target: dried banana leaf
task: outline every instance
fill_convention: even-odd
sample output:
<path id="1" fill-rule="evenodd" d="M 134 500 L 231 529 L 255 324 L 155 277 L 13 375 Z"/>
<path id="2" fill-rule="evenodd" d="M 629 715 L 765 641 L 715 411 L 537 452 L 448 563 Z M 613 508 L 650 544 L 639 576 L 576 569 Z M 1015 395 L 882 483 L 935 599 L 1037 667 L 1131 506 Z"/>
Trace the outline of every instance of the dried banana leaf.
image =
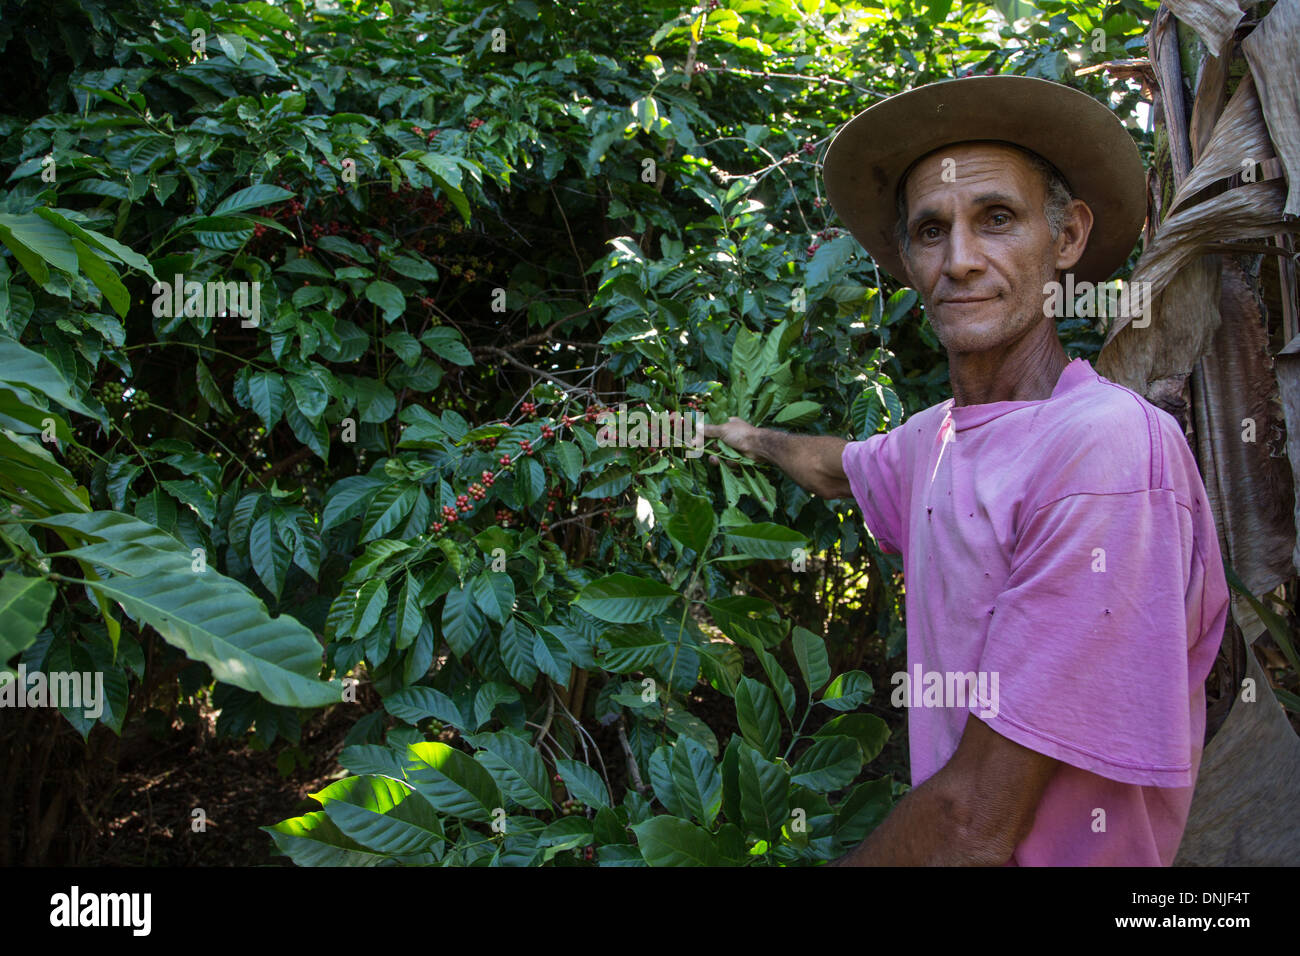
<path id="1" fill-rule="evenodd" d="M 1244 8 L 1254 4 L 1244 3 L 1239 6 L 1236 0 L 1165 0 L 1165 4 L 1178 19 L 1193 29 L 1206 45 L 1210 53 L 1217 56 L 1221 55 L 1242 17 Z"/>
<path id="2" fill-rule="evenodd" d="M 1281 439 L 1284 420 L 1279 405 L 1266 323 L 1244 272 L 1232 259 L 1224 259 L 1219 306 L 1221 322 L 1206 353 L 1197 362 L 1193 394 L 1198 461 L 1221 542 L 1223 557 L 1254 595 L 1270 591 L 1293 575 L 1292 556 L 1296 539 L 1293 517 L 1294 498 L 1291 471 Z"/>
<path id="3" fill-rule="evenodd" d="M 1294 824 L 1300 817 L 1300 742 L 1273 694 L 1253 651 L 1248 651 L 1247 675 L 1253 680 L 1257 699 L 1251 703 L 1237 698 L 1222 727 L 1204 750 L 1184 836 L 1173 865 L 1177 866 L 1269 865 L 1293 867 L 1300 858 L 1300 828 Z"/>
<path id="4" fill-rule="evenodd" d="M 1244 40 L 1242 46 L 1252 72 L 1256 78 L 1263 115 L 1277 155 L 1284 165 L 1290 187 L 1284 211 L 1291 216 L 1300 216 L 1300 0 L 1279 0 Z"/>

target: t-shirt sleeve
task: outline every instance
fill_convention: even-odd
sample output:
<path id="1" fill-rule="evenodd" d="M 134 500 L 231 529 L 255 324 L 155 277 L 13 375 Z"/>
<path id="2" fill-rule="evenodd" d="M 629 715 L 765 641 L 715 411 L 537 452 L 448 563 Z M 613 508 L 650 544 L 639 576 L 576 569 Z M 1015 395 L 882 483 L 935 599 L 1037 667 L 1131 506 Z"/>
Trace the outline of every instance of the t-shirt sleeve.
<path id="1" fill-rule="evenodd" d="M 900 428 L 886 433 L 873 434 L 864 440 L 847 442 L 842 452 L 842 466 L 868 529 L 884 553 L 902 554 L 903 524 L 906 507 L 902 500 L 903 477 L 900 471 L 900 442 L 904 431 Z"/>
<path id="2" fill-rule="evenodd" d="M 968 710 L 1006 738 L 1071 765 L 1123 783 L 1164 787 L 1192 785 L 1186 595 L 1193 560 L 1190 519 L 1168 489 L 1115 494 L 1073 494 L 1036 509 L 1019 535 L 1007 584 L 988 611 L 989 630 L 980 665 L 990 698 L 972 703 Z"/>

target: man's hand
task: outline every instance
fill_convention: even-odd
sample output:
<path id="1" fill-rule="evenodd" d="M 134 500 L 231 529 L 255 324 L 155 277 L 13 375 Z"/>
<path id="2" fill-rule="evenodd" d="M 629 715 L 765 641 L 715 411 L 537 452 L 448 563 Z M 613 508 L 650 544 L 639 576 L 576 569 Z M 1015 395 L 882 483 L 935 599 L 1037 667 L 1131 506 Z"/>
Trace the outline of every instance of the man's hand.
<path id="1" fill-rule="evenodd" d="M 725 424 L 703 424 L 701 430 L 705 438 L 718 438 L 741 454 L 756 461 L 767 461 L 762 456 L 759 448 L 761 431 L 762 430 L 736 416 L 731 416 Z"/>
<path id="2" fill-rule="evenodd" d="M 943 768 L 905 796 L 874 832 L 854 850 L 828 865 L 839 866 L 960 865 L 1000 865 L 1006 863 L 1032 827 L 1036 809 L 1047 786 L 1059 766 L 1059 762 L 1003 737 L 971 714 L 956 752 Z"/>
<path id="3" fill-rule="evenodd" d="M 778 466 L 794 481 L 808 492 L 828 499 L 851 497 L 852 491 L 842 465 L 842 456 L 846 440 L 832 436 L 799 436 L 772 429 L 760 428 L 732 415 L 725 424 L 702 424 L 700 433 L 706 438 L 718 438 L 741 454 L 759 462 L 769 462 Z"/>

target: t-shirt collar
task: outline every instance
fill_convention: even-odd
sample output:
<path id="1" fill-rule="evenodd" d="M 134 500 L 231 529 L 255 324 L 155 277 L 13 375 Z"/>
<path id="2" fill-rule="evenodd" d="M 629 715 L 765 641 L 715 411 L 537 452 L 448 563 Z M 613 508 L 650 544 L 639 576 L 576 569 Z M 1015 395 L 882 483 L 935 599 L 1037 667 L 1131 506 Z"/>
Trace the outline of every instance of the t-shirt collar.
<path id="1" fill-rule="evenodd" d="M 959 406 L 952 406 L 953 399 L 948 400 L 948 413 L 954 426 L 958 431 L 984 424 L 1003 415 L 1024 407 L 1038 405 L 1054 400 L 1096 379 L 1097 375 L 1089 362 L 1083 358 L 1075 358 L 1063 369 L 1050 397 L 1042 400 L 1016 401 L 1005 401 Z"/>

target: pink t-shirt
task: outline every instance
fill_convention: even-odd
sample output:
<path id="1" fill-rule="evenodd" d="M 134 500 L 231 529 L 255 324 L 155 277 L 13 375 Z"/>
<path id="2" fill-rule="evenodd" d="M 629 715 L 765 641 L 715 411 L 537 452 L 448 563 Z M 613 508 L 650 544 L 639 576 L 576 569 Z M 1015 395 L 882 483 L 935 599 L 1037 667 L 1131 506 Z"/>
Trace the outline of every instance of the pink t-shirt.
<path id="1" fill-rule="evenodd" d="M 921 411 L 891 431 L 847 444 L 841 460 L 866 524 L 882 550 L 904 556 L 909 681 L 889 688 L 895 700 L 906 702 L 913 787 L 935 774 L 955 752 L 970 712 L 1005 737 L 1063 762 L 1044 792 L 1032 829 L 1009 862 L 1020 865 L 1170 865 L 1183 835 L 1202 750 L 1206 711 L 1203 685 L 1223 637 L 1229 600 L 1216 532 L 1198 469 L 1177 422 L 1130 390 L 1099 376 L 1085 359 L 1075 359 L 1064 369 L 1050 398 L 953 407 L 952 399 Z"/>

